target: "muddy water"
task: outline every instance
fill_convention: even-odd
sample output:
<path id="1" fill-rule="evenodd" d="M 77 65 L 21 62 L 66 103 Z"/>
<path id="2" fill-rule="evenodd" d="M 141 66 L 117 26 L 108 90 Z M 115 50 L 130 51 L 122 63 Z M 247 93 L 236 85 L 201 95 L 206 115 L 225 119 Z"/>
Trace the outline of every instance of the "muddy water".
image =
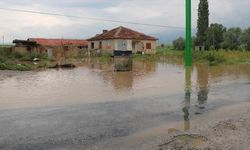
<path id="1" fill-rule="evenodd" d="M 131 100 L 135 98 L 160 97 L 176 95 L 184 96 L 187 82 L 185 77 L 186 71 L 182 64 L 173 64 L 150 62 L 133 62 L 133 71 L 125 72 L 113 72 L 113 64 L 101 64 L 96 62 L 92 62 L 73 70 L 50 70 L 34 72 L 22 72 L 0 71 L 0 109 L 52 106 L 76 105 L 75 104 L 102 102 Z M 224 98 L 236 97 L 235 101 L 245 99 L 244 94 L 248 94 L 248 90 L 250 79 L 250 65 L 221 66 L 215 67 L 210 67 L 206 65 L 195 65 L 191 70 L 191 88 L 192 102 L 197 104 L 198 109 L 202 109 L 208 102 L 218 99 L 221 93 Z M 234 90 L 237 90 L 237 86 L 247 87 L 239 93 L 235 93 Z M 174 106 L 177 103 L 173 102 Z"/>
<path id="2" fill-rule="evenodd" d="M 53 127 L 62 126 L 63 130 L 57 132 L 64 135 L 66 139 L 81 128 L 81 133 L 85 135 L 91 135 L 89 139 L 85 137 L 87 146 L 100 142 L 126 137 L 126 142 L 132 143 L 141 139 L 149 137 L 155 134 L 166 134 L 182 130 L 188 130 L 200 124 L 209 122 L 216 119 L 231 116 L 240 110 L 249 108 L 250 98 L 250 65 L 217 66 L 213 67 L 205 65 L 197 64 L 189 70 L 184 68 L 183 64 L 179 64 L 156 62 L 133 62 L 133 67 L 132 71 L 126 72 L 114 72 L 114 65 L 111 63 L 86 62 L 76 69 L 70 70 L 51 70 L 31 72 L 20 72 L 0 71 L 0 110 L 2 114 L 0 121 L 1 126 L 0 131 L 11 141 L 15 141 L 15 139 L 8 138 L 11 133 L 6 131 L 14 130 L 12 134 L 20 133 L 16 137 L 20 137 L 24 135 L 33 137 L 32 133 L 36 134 L 39 122 L 44 125 L 39 127 L 40 130 L 49 132 L 51 131 L 57 133 Z M 11 116 L 18 121 L 18 123 L 3 117 Z M 35 117 L 45 113 L 46 111 L 47 115 L 36 120 Z M 11 122 L 17 126 L 12 127 L 7 126 Z M 45 139 L 53 135 L 43 135 Z M 51 116 L 59 119 L 54 121 Z M 5 131 L 4 127 L 11 129 Z M 30 131 L 31 133 L 24 132 L 26 130 Z M 24 122 L 21 126 L 19 122 Z"/>

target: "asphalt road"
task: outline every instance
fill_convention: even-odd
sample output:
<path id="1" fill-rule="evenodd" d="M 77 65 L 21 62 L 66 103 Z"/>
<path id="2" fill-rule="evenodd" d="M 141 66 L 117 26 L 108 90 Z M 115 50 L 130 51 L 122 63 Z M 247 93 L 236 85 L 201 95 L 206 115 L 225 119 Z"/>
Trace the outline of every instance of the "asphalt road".
<path id="1" fill-rule="evenodd" d="M 16 149 L 20 150 L 47 149 L 61 149 L 65 148 L 72 149 L 84 149 L 95 145 L 100 142 L 107 141 L 111 141 L 116 138 L 125 137 L 129 135 L 143 130 L 165 121 L 169 121 L 178 119 L 182 120 L 182 115 L 180 112 L 171 110 L 169 106 L 169 101 L 159 98 L 151 98 L 138 101 L 109 102 L 101 103 L 85 104 L 74 106 L 55 107 L 33 108 L 26 109 L 4 110 L 0 110 L 0 149 Z M 173 97 L 174 100 L 179 97 Z"/>
<path id="2" fill-rule="evenodd" d="M 13 150 L 27 150 L 60 149 L 85 149 L 92 148 L 101 143 L 109 143 L 114 146 L 117 139 L 122 139 L 129 136 L 163 124 L 169 122 L 183 121 L 184 117 L 187 117 L 183 110 L 185 106 L 185 95 L 183 94 L 171 95 L 173 96 L 166 95 L 155 97 L 147 97 L 131 100 L 127 100 L 116 102 L 112 102 L 92 103 L 70 106 L 53 107 L 33 108 L 12 109 L 6 110 L 0 110 L 0 149 Z M 192 99 L 191 100 L 189 112 L 190 119 L 196 115 L 200 116 L 229 105 L 233 105 L 240 102 L 249 102 L 249 93 L 245 92 L 249 85 L 250 84 L 243 84 L 243 86 L 234 90 L 236 92 L 241 93 L 241 100 L 235 101 L 230 101 L 228 98 L 211 101 L 206 106 L 198 115 L 196 112 L 196 100 Z M 238 95 L 231 95 L 230 97 L 234 99 L 238 97 Z M 122 145 L 117 145 L 120 147 L 113 147 L 113 149 L 118 149 L 124 146 Z M 226 86 L 223 90 L 227 88 L 234 89 L 232 86 Z"/>

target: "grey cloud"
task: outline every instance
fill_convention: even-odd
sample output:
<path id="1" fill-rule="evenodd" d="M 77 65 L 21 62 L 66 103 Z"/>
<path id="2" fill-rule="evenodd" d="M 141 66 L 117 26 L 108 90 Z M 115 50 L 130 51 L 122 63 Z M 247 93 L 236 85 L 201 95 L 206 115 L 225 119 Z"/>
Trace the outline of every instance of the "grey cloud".
<path id="1" fill-rule="evenodd" d="M 175 26 L 185 26 L 185 0 L 150 0 L 152 1 L 139 0 L 61 0 L 0 0 L 0 6 L 10 8 L 28 9 L 40 11 L 50 11 L 53 13 L 57 13 L 80 16 L 100 18 L 147 23 L 159 24 Z M 51 37 L 80 38 L 88 38 L 98 33 L 103 29 L 110 29 L 120 25 L 124 25 L 143 32 L 159 36 L 160 39 L 165 39 L 169 40 L 184 35 L 184 31 L 176 31 L 171 29 L 121 24 L 116 24 L 105 22 L 96 22 L 94 23 L 89 20 L 80 20 L 65 18 L 60 18 L 61 25 L 53 26 L 48 28 L 38 23 L 34 25 L 29 25 L 29 22 L 36 22 L 30 14 L 23 14 L 19 16 L 18 13 L 14 13 L 20 17 L 25 17 L 30 19 L 26 19 L 26 23 L 20 22 L 20 18 L 17 22 L 13 13 L 0 11 L 0 14 L 10 16 L 10 17 L 3 16 L 0 20 L 5 22 L 5 25 L 0 24 L 0 35 L 5 34 L 9 35 L 9 41 L 11 41 L 13 37 L 23 38 L 34 37 Z M 211 23 L 219 22 L 229 27 L 238 26 L 246 28 L 246 27 L 250 26 L 250 15 L 248 11 L 250 7 L 250 0 L 243 0 L 239 1 L 231 0 L 209 0 L 210 4 L 210 10 L 211 14 L 210 17 Z M 193 26 L 196 27 L 198 0 L 194 0 L 193 3 Z M 37 18 L 42 18 L 46 21 L 46 16 L 37 15 Z"/>

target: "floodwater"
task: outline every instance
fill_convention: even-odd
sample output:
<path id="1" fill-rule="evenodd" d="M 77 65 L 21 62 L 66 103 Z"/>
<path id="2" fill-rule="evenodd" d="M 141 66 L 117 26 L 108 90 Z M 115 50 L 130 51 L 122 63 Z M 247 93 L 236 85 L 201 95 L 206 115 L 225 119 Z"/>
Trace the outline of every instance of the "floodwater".
<path id="1" fill-rule="evenodd" d="M 160 134 L 163 135 L 175 132 L 179 130 L 188 130 L 217 119 L 229 117 L 245 109 L 249 109 L 250 103 L 250 65 L 214 66 L 213 67 L 202 64 L 196 64 L 191 68 L 185 69 L 181 63 L 153 62 L 140 62 L 134 61 L 132 71 L 124 72 L 115 72 L 113 63 L 104 63 L 93 61 L 87 61 L 78 68 L 69 70 L 65 69 L 24 72 L 0 71 L 0 147 L 4 148 L 19 149 L 20 147 L 33 149 L 73 147 L 89 148 L 98 144 L 103 143 L 112 147 L 115 149 L 128 144 L 133 144 Z"/>

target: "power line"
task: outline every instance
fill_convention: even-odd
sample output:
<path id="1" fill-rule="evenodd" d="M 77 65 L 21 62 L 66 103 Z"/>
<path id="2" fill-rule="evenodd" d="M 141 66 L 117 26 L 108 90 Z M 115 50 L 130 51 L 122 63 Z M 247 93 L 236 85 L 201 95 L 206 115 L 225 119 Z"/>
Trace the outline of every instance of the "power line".
<path id="1" fill-rule="evenodd" d="M 28 13 L 44 15 L 56 16 L 63 17 L 73 18 L 82 19 L 90 20 L 101 21 L 116 23 L 121 23 L 137 25 L 150 26 L 156 27 L 169 28 L 181 30 L 182 30 L 186 29 L 184 27 L 172 26 L 156 24 L 143 23 L 135 22 L 125 21 L 117 20 L 105 19 L 99 18 L 85 17 L 69 15 L 59 14 L 55 13 L 43 12 L 38 11 L 24 10 L 20 9 L 4 8 L 0 7 L 1 10 L 3 10 L 15 12 L 19 12 Z"/>

